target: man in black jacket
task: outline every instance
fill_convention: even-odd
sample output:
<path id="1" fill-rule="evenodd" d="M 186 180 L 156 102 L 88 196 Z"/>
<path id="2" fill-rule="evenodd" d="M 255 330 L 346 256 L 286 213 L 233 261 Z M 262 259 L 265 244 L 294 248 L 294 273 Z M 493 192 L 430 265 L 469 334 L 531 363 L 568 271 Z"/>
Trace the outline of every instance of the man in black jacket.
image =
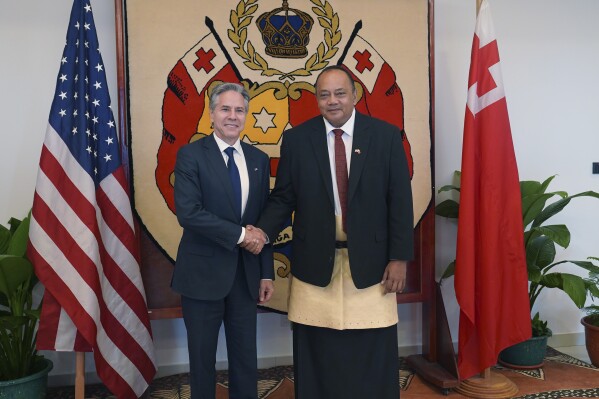
<path id="1" fill-rule="evenodd" d="M 324 69 L 316 80 L 316 96 L 321 115 L 285 132 L 283 139 L 275 186 L 257 225 L 271 241 L 276 238 L 283 224 L 293 214 L 292 275 L 289 303 L 289 318 L 293 323 L 296 399 L 366 398 L 397 398 L 399 394 L 396 293 L 404 291 L 408 262 L 413 256 L 413 216 L 411 186 L 400 130 L 395 126 L 356 112 L 357 95 L 352 76 L 341 67 L 333 66 Z"/>

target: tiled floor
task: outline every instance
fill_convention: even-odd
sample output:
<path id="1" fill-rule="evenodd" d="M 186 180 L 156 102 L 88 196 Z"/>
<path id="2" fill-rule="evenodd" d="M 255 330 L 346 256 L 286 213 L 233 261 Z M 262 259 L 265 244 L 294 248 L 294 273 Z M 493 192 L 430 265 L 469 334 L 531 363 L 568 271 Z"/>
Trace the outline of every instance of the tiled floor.
<path id="1" fill-rule="evenodd" d="M 585 362 L 590 363 L 590 360 L 585 346 L 581 346 L 577 346 L 559 347 L 553 348 L 563 353 L 565 353 L 569 355 L 579 359 Z"/>

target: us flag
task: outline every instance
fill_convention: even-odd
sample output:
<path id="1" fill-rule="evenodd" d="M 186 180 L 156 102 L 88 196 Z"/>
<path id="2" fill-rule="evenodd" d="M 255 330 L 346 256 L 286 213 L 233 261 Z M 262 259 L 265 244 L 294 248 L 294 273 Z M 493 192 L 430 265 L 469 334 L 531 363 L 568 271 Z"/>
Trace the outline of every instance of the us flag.
<path id="1" fill-rule="evenodd" d="M 38 349 L 62 351 L 93 351 L 97 373 L 107 387 L 119 398 L 138 398 L 147 389 L 156 371 L 153 342 L 139 265 L 139 255 L 125 172 L 121 162 L 119 142 L 107 88 L 105 70 L 100 51 L 90 4 L 82 0 L 74 0 L 46 134 L 42 149 L 31 220 L 28 254 L 45 289 L 37 343 Z"/>

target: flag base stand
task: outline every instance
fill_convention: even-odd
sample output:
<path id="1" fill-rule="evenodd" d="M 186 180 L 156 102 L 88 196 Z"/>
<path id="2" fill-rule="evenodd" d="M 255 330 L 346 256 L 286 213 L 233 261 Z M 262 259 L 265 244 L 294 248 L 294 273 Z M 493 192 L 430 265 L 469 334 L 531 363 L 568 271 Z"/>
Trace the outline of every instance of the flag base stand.
<path id="1" fill-rule="evenodd" d="M 461 381 L 459 386 L 453 390 L 465 396 L 473 398 L 496 399 L 510 398 L 516 395 L 518 388 L 513 382 L 503 375 L 495 372 L 491 372 L 489 368 L 480 376 L 474 377 Z"/>

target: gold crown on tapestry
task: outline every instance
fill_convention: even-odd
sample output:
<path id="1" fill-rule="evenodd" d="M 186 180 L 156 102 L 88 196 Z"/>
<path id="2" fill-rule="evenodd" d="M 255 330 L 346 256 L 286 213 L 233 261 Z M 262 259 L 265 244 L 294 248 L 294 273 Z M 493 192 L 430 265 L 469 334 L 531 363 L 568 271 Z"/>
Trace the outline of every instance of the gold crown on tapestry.
<path id="1" fill-rule="evenodd" d="M 306 45 L 309 43 L 309 35 L 313 25 L 314 21 L 312 17 L 306 13 L 297 9 L 289 8 L 287 0 L 283 0 L 282 7 L 274 9 L 269 12 L 263 14 L 255 21 L 262 35 L 262 39 L 266 46 L 265 52 L 269 55 L 278 58 L 300 58 L 304 57 L 308 54 Z"/>

